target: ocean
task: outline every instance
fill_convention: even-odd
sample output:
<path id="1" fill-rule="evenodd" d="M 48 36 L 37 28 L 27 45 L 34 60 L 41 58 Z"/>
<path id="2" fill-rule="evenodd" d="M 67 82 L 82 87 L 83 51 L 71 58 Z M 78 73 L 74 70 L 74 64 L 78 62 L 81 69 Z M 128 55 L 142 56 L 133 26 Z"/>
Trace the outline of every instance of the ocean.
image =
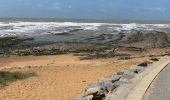
<path id="1" fill-rule="evenodd" d="M 78 20 L 72 19 L 45 19 L 41 18 L 39 19 L 21 18 L 23 19 L 17 18 L 1 18 L 0 21 L 0 37 L 18 36 L 23 37 L 21 36 L 35 37 L 35 41 L 57 41 L 55 42 L 62 41 L 84 41 L 92 37 L 96 37 L 103 34 L 110 34 L 114 35 L 111 39 L 113 40 L 119 37 L 117 34 L 122 33 L 128 34 L 133 33 L 137 31 L 147 32 L 154 31 L 159 31 L 169 33 L 170 31 L 170 22 L 168 21 L 141 21 L 119 20 L 84 20 L 76 19 Z M 102 41 L 110 41 L 109 39 L 105 39 Z"/>

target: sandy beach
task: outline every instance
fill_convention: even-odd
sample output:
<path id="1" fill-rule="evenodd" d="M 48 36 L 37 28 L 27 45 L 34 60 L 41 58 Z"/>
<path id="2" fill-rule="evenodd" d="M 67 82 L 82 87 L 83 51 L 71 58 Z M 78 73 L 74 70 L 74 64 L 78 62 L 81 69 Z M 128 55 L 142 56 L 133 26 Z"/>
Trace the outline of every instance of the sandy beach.
<path id="1" fill-rule="evenodd" d="M 42 56 L 36 57 L 32 56 L 24 57 L 15 57 L 15 56 L 7 58 L 0 58 L 0 63 L 1 67 L 26 67 L 30 66 L 34 67 L 38 67 L 38 71 L 37 69 L 36 72 L 38 76 L 19 81 L 14 82 L 8 86 L 5 87 L 0 90 L 0 99 L 3 100 L 70 100 L 77 97 L 82 95 L 86 85 L 90 83 L 96 83 L 99 78 L 113 74 L 123 69 L 140 62 L 146 60 L 146 58 L 138 58 L 127 60 L 118 60 L 114 58 L 110 59 L 87 60 L 79 60 L 79 58 L 74 56 L 71 54 L 67 55 L 47 56 Z"/>

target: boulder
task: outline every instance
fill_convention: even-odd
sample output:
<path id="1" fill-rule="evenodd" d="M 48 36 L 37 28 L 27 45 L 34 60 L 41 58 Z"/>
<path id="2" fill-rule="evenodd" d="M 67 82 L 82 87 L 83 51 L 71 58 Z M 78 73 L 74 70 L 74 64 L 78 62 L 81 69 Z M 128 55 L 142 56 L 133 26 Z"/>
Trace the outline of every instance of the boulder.
<path id="1" fill-rule="evenodd" d="M 131 79 L 135 77 L 131 75 L 127 75 L 122 77 L 121 76 L 120 81 L 125 83 L 129 82 L 130 78 Z"/>
<path id="2" fill-rule="evenodd" d="M 102 89 L 100 85 L 96 84 L 90 84 L 86 87 L 85 92 L 85 96 L 92 95 L 93 95 L 93 96 L 92 100 L 100 100 L 104 98 L 105 98 L 105 94 L 103 89 Z"/>
<path id="3" fill-rule="evenodd" d="M 117 75 L 121 75 L 124 76 L 128 75 L 133 76 L 135 75 L 135 70 L 129 69 L 125 70 L 122 71 L 117 73 Z"/>
<path id="4" fill-rule="evenodd" d="M 154 63 L 150 61 L 144 61 L 146 62 L 139 63 L 138 66 L 145 67 L 149 66 L 147 65 Z"/>
<path id="5" fill-rule="evenodd" d="M 92 84 L 87 85 L 86 89 L 85 90 L 85 95 L 94 95 L 100 92 L 101 89 L 99 85 L 95 84 L 92 83 Z"/>
<path id="6" fill-rule="evenodd" d="M 134 77 L 135 77 L 136 73 L 136 69 L 126 69 L 128 70 L 124 70 L 122 71 L 117 73 L 118 75 L 122 75 L 119 81 L 124 82 L 128 82 L 129 80 L 130 79 Z"/>
<path id="7" fill-rule="evenodd" d="M 121 76 L 115 75 L 112 76 L 106 77 L 102 79 L 99 80 L 98 83 L 100 86 L 105 92 L 106 93 L 113 91 L 114 89 L 118 87 L 117 83 L 116 85 L 115 82 L 119 81 L 120 77 Z"/>
<path id="8" fill-rule="evenodd" d="M 114 76 L 109 76 L 101 79 L 100 78 L 99 83 L 105 82 L 109 82 L 113 83 L 119 80 L 120 78 L 120 76 L 118 75 L 112 75 Z"/>

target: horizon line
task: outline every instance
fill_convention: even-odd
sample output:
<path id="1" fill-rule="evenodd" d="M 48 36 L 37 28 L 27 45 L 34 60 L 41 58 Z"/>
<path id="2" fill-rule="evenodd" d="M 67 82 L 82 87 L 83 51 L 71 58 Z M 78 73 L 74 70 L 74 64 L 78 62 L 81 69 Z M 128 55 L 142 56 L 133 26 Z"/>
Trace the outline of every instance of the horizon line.
<path id="1" fill-rule="evenodd" d="M 165 19 L 118 19 L 114 18 L 112 19 L 108 18 L 110 19 L 102 18 L 57 18 L 51 17 L 47 18 L 43 17 L 0 17 L 0 19 L 34 19 L 32 20 L 37 19 L 48 19 L 63 20 L 77 20 L 84 21 L 82 20 L 86 21 L 90 20 L 88 21 L 141 21 L 139 22 L 144 21 L 149 21 L 147 22 L 153 21 L 157 21 L 158 22 L 159 21 L 164 22 L 168 22 L 166 21 L 170 22 L 170 18 L 169 20 Z"/>

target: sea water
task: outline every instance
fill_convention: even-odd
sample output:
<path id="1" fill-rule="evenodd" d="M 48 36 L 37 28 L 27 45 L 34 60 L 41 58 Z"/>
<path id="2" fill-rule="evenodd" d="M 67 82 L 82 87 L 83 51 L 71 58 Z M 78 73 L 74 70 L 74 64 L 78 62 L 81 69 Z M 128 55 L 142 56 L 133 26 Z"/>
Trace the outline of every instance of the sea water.
<path id="1" fill-rule="evenodd" d="M 102 34 L 117 34 L 121 32 L 128 33 L 130 33 L 135 30 L 138 31 L 155 31 L 170 32 L 170 25 L 168 21 L 121 21 L 107 21 L 91 20 L 93 21 L 87 20 L 72 20 L 52 19 L 18 19 L 12 18 L 14 19 L 0 19 L 0 37 L 17 36 L 23 36 L 39 37 L 37 39 L 42 40 L 60 41 L 65 40 L 75 40 L 80 37 L 79 41 L 80 39 Z M 80 31 L 71 32 L 70 34 L 78 34 L 80 35 L 68 36 L 57 36 L 57 34 L 62 34 L 60 33 L 68 32 L 71 30 L 76 30 L 74 29 L 79 29 Z M 40 37 L 37 36 L 42 36 Z"/>

